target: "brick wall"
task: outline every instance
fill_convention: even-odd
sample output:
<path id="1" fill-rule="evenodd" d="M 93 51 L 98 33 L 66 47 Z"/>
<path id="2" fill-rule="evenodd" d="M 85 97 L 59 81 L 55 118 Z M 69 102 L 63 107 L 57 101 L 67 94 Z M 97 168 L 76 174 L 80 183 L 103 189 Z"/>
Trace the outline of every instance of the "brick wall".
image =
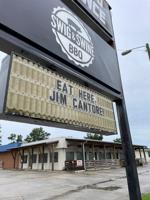
<path id="1" fill-rule="evenodd" d="M 12 155 L 11 152 L 5 152 L 1 153 L 0 151 L 0 162 L 1 160 L 0 164 L 0 168 L 7 169 L 14 169 L 14 160 Z M 18 169 L 19 168 L 19 164 L 20 160 L 18 152 L 17 153 L 15 164 L 15 168 Z M 14 150 L 13 153 L 15 153 Z"/>

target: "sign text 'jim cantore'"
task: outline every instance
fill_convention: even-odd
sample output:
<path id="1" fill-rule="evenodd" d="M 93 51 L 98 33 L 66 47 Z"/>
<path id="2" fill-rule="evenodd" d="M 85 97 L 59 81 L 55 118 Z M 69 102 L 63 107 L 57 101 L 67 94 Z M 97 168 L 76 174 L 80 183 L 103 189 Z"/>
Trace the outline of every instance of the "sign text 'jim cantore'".
<path id="1" fill-rule="evenodd" d="M 47 69 L 27 59 L 13 55 L 11 70 L 10 74 L 7 95 L 5 113 L 22 116 L 29 117 L 42 120 L 46 120 L 73 126 L 79 128 L 77 129 L 85 128 L 90 131 L 90 130 L 97 133 L 102 133 L 109 134 L 116 133 L 116 127 L 113 109 L 112 101 L 108 98 L 75 82 L 72 81 L 57 73 Z"/>

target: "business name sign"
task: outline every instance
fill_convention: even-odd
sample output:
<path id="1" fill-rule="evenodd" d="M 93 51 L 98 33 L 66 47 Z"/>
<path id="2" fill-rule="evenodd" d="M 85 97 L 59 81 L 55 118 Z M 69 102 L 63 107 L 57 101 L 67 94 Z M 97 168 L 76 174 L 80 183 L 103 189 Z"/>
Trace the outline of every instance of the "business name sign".
<path id="1" fill-rule="evenodd" d="M 80 3 L 78 4 L 84 7 L 82 8 L 85 8 L 89 15 L 90 15 L 111 35 L 112 37 L 113 35 L 113 31 L 111 17 L 110 7 L 108 3 L 104 0 L 75 0 L 73 1 Z"/>
<path id="2" fill-rule="evenodd" d="M 1 27 L 0 34 L 0 44 L 9 43 L 5 45 L 4 50 L 10 52 L 10 45 L 13 51 L 21 52 L 23 50 L 37 55 L 37 53 L 47 60 L 52 59 L 61 64 L 59 68 L 68 70 L 71 74 L 72 70 L 77 74 L 82 75 L 91 80 L 103 85 L 120 95 L 121 91 L 121 84 L 116 50 L 112 47 L 90 26 L 88 16 L 83 21 L 83 13 L 81 7 L 86 7 L 86 13 L 90 15 L 97 16 L 97 21 L 108 30 L 111 30 L 109 20 L 109 16 L 110 12 L 108 4 L 104 1 L 92 0 L 81 1 L 51 0 L 40 1 L 34 0 L 28 0 L 24 1 L 16 0 L 0 0 L 0 23 Z M 74 9 L 79 13 L 78 16 Z M 104 30 L 103 32 L 104 36 L 106 34 Z M 69 1 L 70 7 L 68 4 Z"/>
<path id="3" fill-rule="evenodd" d="M 10 75 L 8 85 L 8 89 L 7 94 L 5 112 L 7 114 L 16 115 L 37 119 L 51 121 L 64 124 L 73 126 L 79 129 L 79 130 L 83 128 L 87 130 L 92 132 L 109 134 L 116 133 L 116 126 L 112 102 L 110 99 L 102 95 L 79 84 L 70 80 L 55 72 L 48 70 L 44 67 L 32 62 L 27 59 L 14 55 L 12 59 Z"/>
<path id="4" fill-rule="evenodd" d="M 67 56 L 67 57 L 77 65 L 79 65 L 82 67 L 87 67 L 91 64 L 92 64 L 94 57 L 94 47 L 90 36 L 88 32 L 81 21 L 70 11 L 62 7 L 56 7 L 58 8 L 54 8 L 52 15 L 52 19 L 51 23 L 53 32 L 55 35 L 57 43 L 59 44 L 62 50 Z"/>

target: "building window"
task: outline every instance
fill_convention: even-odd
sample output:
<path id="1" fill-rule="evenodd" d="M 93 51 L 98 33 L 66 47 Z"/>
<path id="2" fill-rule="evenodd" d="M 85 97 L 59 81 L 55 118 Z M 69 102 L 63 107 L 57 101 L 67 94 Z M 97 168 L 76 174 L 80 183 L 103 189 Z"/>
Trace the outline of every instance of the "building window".
<path id="1" fill-rule="evenodd" d="M 95 160 L 98 160 L 97 152 L 95 152 Z"/>
<path id="2" fill-rule="evenodd" d="M 99 152 L 99 159 L 101 160 L 105 159 L 105 153 L 103 152 Z"/>
<path id="3" fill-rule="evenodd" d="M 46 153 L 44 153 L 44 163 L 47 163 L 48 161 L 48 154 Z"/>
<path id="4" fill-rule="evenodd" d="M 32 157 L 32 163 L 36 163 L 37 161 L 37 154 L 33 154 Z"/>
<path id="5" fill-rule="evenodd" d="M 27 163 L 28 157 L 28 155 L 25 155 L 22 157 L 23 163 Z"/>
<path id="6" fill-rule="evenodd" d="M 39 154 L 39 163 L 42 163 L 43 161 L 43 154 Z"/>
<path id="7" fill-rule="evenodd" d="M 66 152 L 66 161 L 74 160 L 74 152 Z"/>
<path id="8" fill-rule="evenodd" d="M 58 162 L 58 152 L 54 152 L 54 162 Z M 52 153 L 50 153 L 50 162 L 52 162 Z"/>
<path id="9" fill-rule="evenodd" d="M 150 158 L 150 151 L 148 151 L 148 155 Z"/>
<path id="10" fill-rule="evenodd" d="M 89 152 L 89 160 L 93 160 L 93 153 L 91 152 Z"/>
<path id="11" fill-rule="evenodd" d="M 54 155 L 54 162 L 58 162 L 58 152 L 55 152 Z"/>
<path id="12" fill-rule="evenodd" d="M 116 159 L 119 159 L 119 153 L 116 153 Z"/>
<path id="13" fill-rule="evenodd" d="M 31 155 L 30 155 L 29 159 L 30 157 L 30 162 L 35 163 L 36 163 L 37 157 L 37 155 L 35 154 Z"/>
<path id="14" fill-rule="evenodd" d="M 102 152 L 99 152 L 99 160 L 102 160 L 103 159 L 103 155 Z"/>
<path id="15" fill-rule="evenodd" d="M 83 153 L 81 152 L 77 152 L 77 160 L 83 160 Z"/>
<path id="16" fill-rule="evenodd" d="M 39 154 L 39 163 L 47 163 L 48 158 L 48 154 L 46 153 L 42 154 Z"/>
<path id="17" fill-rule="evenodd" d="M 87 152 L 85 152 L 85 160 L 87 160 Z"/>
<path id="18" fill-rule="evenodd" d="M 107 159 L 111 159 L 111 152 L 107 152 L 106 155 L 106 157 Z"/>

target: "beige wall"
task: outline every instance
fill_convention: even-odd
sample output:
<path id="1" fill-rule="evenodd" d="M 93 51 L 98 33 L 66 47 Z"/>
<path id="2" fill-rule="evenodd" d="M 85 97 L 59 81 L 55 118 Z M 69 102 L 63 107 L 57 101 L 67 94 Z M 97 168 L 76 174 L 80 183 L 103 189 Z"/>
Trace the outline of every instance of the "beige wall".
<path id="1" fill-rule="evenodd" d="M 58 152 L 58 162 L 54 162 L 54 170 L 63 170 L 65 166 L 66 155 L 65 150 L 66 149 L 62 148 L 61 149 L 56 146 L 54 150 L 54 152 Z M 37 159 L 35 164 L 34 162 L 32 165 L 32 169 L 35 170 L 41 170 L 42 168 L 42 163 L 39 163 L 39 155 L 40 153 L 39 148 L 35 148 L 33 153 L 37 155 Z M 52 162 L 50 162 L 50 149 L 46 147 L 45 148 L 44 153 L 47 153 L 48 157 L 47 158 L 47 163 L 44 163 L 44 170 L 52 170 Z M 23 169 L 30 169 L 29 162 L 29 149 L 27 149 L 23 152 L 25 153 L 23 154 L 28 156 L 27 163 L 24 163 L 23 165 Z M 20 163 L 20 167 L 21 169 L 21 165 Z"/>
<path id="2" fill-rule="evenodd" d="M 135 152 L 135 156 L 136 158 L 140 158 L 140 155 L 139 150 L 136 150 Z M 146 149 L 145 152 L 147 162 L 150 162 L 150 158 Z M 143 150 L 141 148 L 141 154 L 143 162 L 145 162 Z"/>

